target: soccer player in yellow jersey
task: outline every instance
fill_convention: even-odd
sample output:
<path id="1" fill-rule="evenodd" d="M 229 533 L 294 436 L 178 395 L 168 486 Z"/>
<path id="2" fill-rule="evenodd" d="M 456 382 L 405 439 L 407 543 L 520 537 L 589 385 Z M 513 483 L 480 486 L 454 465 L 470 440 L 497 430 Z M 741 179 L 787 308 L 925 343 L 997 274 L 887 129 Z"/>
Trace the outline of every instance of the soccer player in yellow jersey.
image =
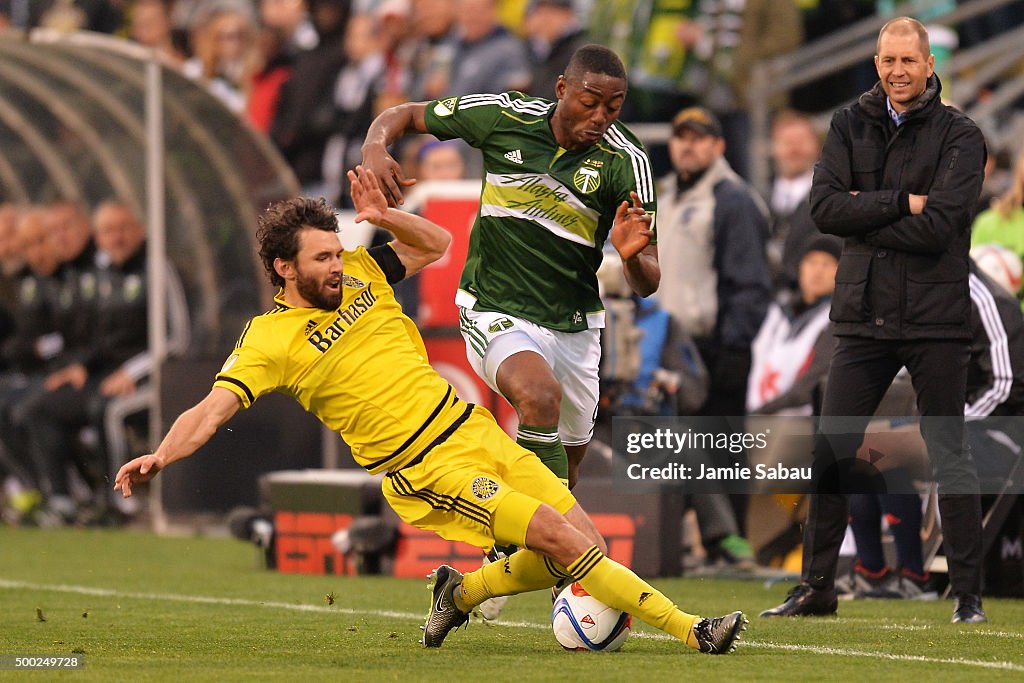
<path id="1" fill-rule="evenodd" d="M 508 437 L 484 408 L 462 402 L 448 383 L 429 366 L 421 337 L 395 301 L 391 285 L 444 255 L 451 238 L 445 230 L 425 219 L 388 206 L 372 173 L 359 167 L 349 174 L 358 223 L 365 220 L 390 230 L 397 239 L 373 250 L 342 251 L 334 212 L 323 199 L 297 198 L 272 205 L 259 220 L 260 255 L 272 282 L 280 287 L 274 309 L 249 321 L 206 398 L 179 416 L 155 452 L 129 461 L 118 471 L 114 488 L 129 497 L 135 484 L 149 480 L 169 464 L 192 455 L 236 412 L 270 391 L 285 392 L 346 439 L 357 462 L 371 472 L 387 471 L 382 486 L 385 497 L 403 520 L 448 539 L 470 543 L 486 550 L 497 542 L 522 546 L 524 550 L 464 576 L 444 564 L 433 573 L 433 598 L 422 644 L 439 648 L 448 632 L 466 622 L 472 608 L 488 598 L 548 588 L 570 575 L 598 600 L 634 615 L 703 652 L 718 654 L 730 651 L 747 623 L 741 611 L 709 620 L 682 612 L 664 595 L 603 553 L 607 549 L 595 526 L 565 486 L 535 456 Z M 622 220 L 640 219 L 643 210 L 621 208 Z"/>

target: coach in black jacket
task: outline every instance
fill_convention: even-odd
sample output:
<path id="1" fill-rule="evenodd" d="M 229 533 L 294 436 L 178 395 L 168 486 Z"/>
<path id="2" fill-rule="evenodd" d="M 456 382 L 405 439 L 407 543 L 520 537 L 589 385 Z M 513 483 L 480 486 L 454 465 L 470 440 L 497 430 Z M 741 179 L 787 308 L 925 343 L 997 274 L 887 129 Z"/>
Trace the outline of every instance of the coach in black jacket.
<path id="1" fill-rule="evenodd" d="M 822 418 L 814 447 L 818 490 L 811 497 L 805 529 L 802 581 L 784 603 L 761 616 L 829 614 L 837 610 L 834 582 L 837 558 L 848 517 L 848 505 L 836 463 L 849 464 L 863 437 L 863 430 L 897 372 L 905 365 L 912 377 L 931 463 L 940 483 L 939 503 L 954 598 L 953 622 L 985 622 L 980 600 L 981 516 L 977 474 L 963 440 L 963 421 L 970 339 L 969 252 L 970 227 L 982 183 L 986 153 L 982 134 L 970 119 L 942 103 L 927 33 L 919 22 L 905 17 L 890 21 L 880 30 L 875 63 L 881 81 L 854 104 L 835 113 L 814 177 L 811 193 L 812 216 L 821 231 L 845 237 L 831 310 L 837 341 L 822 407 Z"/>

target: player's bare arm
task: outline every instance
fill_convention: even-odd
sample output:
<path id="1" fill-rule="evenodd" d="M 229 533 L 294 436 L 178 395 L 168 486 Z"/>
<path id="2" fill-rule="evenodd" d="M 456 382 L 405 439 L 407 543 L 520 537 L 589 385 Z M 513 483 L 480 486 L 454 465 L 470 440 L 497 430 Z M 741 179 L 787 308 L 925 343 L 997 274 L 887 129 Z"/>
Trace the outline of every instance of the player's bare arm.
<path id="1" fill-rule="evenodd" d="M 350 182 L 352 199 L 357 212 L 355 222 L 367 221 L 391 231 L 398 238 L 390 244 L 405 267 L 407 278 L 443 256 L 451 241 L 451 235 L 440 226 L 420 216 L 389 206 L 376 176 L 372 170 L 358 166 L 347 174 Z"/>
<path id="2" fill-rule="evenodd" d="M 122 466 L 116 474 L 114 489 L 121 491 L 126 498 L 132 496 L 132 485 L 151 480 L 157 473 L 168 465 L 191 455 L 209 440 L 223 424 L 241 408 L 241 400 L 232 391 L 219 387 L 214 387 L 204 399 L 178 417 L 155 452 L 135 458 Z"/>
<path id="3" fill-rule="evenodd" d="M 656 291 L 660 283 L 660 270 L 656 245 L 651 244 L 653 233 L 651 226 L 653 217 L 644 210 L 636 193 L 631 191 L 632 207 L 624 200 L 617 209 L 610 236 L 611 241 L 622 259 L 625 277 L 632 290 L 642 297 L 648 296 Z"/>
<path id="4" fill-rule="evenodd" d="M 390 154 L 387 148 L 408 132 L 427 133 L 425 118 L 426 102 L 410 102 L 387 109 L 375 118 L 366 134 L 362 148 L 362 166 L 372 171 L 376 176 L 381 189 L 387 199 L 389 206 L 396 207 L 404 202 L 404 198 L 402 188 L 415 184 L 415 178 L 405 178 L 401 166 Z"/>

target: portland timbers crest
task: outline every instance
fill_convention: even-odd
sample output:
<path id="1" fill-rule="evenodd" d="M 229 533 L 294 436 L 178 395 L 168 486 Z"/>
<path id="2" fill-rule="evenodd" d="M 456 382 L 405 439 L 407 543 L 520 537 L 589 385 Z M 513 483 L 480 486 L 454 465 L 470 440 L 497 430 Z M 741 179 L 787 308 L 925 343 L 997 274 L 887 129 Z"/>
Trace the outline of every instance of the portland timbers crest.
<path id="1" fill-rule="evenodd" d="M 600 175 L 598 171 L 594 169 L 586 167 L 580 167 L 575 173 L 573 177 L 573 183 L 577 190 L 585 194 L 588 194 L 597 190 L 601 183 Z"/>
<path id="2" fill-rule="evenodd" d="M 488 331 L 493 334 L 510 329 L 514 325 L 512 321 L 507 318 L 501 318 L 491 323 L 488 327 Z"/>
<path id="3" fill-rule="evenodd" d="M 434 107 L 434 114 L 440 117 L 445 117 L 453 115 L 455 111 L 458 99 L 456 96 L 437 101 Z"/>

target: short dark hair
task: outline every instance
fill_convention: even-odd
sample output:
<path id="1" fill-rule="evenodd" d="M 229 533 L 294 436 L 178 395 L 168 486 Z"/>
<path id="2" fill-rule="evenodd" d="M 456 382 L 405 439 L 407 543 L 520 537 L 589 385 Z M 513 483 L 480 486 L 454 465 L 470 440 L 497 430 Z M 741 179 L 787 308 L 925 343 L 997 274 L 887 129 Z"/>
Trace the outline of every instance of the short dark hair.
<path id="1" fill-rule="evenodd" d="M 306 227 L 331 232 L 338 232 L 338 225 L 335 211 L 324 198 L 298 197 L 271 204 L 258 219 L 257 239 L 259 243 L 259 253 L 265 269 L 273 285 L 283 288 L 285 281 L 274 269 L 274 261 L 279 258 L 287 261 L 295 259 L 299 249 L 298 232 Z"/>
<path id="2" fill-rule="evenodd" d="M 626 70 L 619 56 L 612 50 L 602 45 L 596 44 L 588 44 L 576 49 L 564 71 L 564 77 L 568 80 L 581 78 L 586 73 L 595 73 L 607 75 L 616 78 L 626 79 Z"/>

